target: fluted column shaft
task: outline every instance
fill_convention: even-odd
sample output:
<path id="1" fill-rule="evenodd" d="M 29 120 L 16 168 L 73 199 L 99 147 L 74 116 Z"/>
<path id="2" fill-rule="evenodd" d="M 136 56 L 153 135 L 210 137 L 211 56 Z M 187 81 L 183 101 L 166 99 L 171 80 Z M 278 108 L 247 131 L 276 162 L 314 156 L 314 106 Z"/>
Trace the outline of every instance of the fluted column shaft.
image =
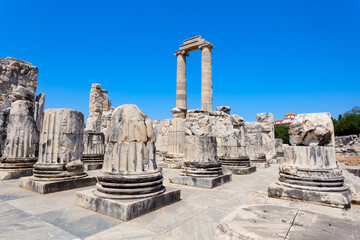
<path id="1" fill-rule="evenodd" d="M 213 107 L 212 99 L 212 65 L 211 50 L 212 46 L 210 45 L 205 45 L 201 47 L 202 52 L 201 73 L 201 109 L 204 110 L 208 111 L 212 111 Z"/>
<path id="2" fill-rule="evenodd" d="M 187 92 L 186 71 L 186 57 L 190 55 L 185 51 L 181 50 L 183 51 L 177 51 L 174 56 L 177 56 L 177 76 L 176 97 L 176 107 L 185 108 L 186 110 L 187 106 Z"/>

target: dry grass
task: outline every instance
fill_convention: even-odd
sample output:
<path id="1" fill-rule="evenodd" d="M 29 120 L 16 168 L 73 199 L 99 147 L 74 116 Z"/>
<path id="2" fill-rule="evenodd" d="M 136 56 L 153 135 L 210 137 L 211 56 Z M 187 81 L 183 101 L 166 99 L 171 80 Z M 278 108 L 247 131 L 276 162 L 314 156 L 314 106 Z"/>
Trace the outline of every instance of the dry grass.
<path id="1" fill-rule="evenodd" d="M 336 156 L 337 161 L 343 163 L 348 166 L 360 166 L 360 156 L 358 157 L 350 157 L 340 156 Z"/>

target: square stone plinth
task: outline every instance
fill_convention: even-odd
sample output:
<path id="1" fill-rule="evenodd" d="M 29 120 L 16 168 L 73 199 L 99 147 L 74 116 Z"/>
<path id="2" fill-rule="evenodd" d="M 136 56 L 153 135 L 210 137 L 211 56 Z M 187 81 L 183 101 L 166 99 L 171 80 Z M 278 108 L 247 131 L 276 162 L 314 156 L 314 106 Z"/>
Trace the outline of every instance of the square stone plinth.
<path id="1" fill-rule="evenodd" d="M 102 168 L 103 162 L 95 162 L 91 163 L 84 163 L 84 170 L 87 171 L 95 170 L 100 169 Z"/>
<path id="2" fill-rule="evenodd" d="M 95 176 L 86 176 L 86 177 L 75 179 L 70 180 L 54 181 L 38 181 L 31 179 L 33 177 L 24 177 L 20 178 L 19 183 L 19 187 L 42 194 L 46 194 L 49 193 L 63 191 L 78 188 L 90 186 L 94 185 L 98 182 Z"/>
<path id="3" fill-rule="evenodd" d="M 223 173 L 230 174 L 241 175 L 245 175 L 250 174 L 256 171 L 256 166 L 245 167 L 235 166 L 225 166 L 223 165 L 222 167 Z"/>
<path id="4" fill-rule="evenodd" d="M 309 190 L 292 188 L 277 184 L 277 181 L 276 181 L 269 185 L 268 192 L 268 197 L 279 198 L 289 200 L 294 199 L 301 200 L 317 204 L 346 209 L 350 207 L 351 199 L 351 193 L 349 189 L 345 191 L 333 192 L 324 192 Z"/>
<path id="5" fill-rule="evenodd" d="M 76 205 L 94 211 L 119 219 L 124 221 L 128 221 L 135 218 L 145 214 L 176 202 L 180 200 L 180 190 L 175 189 L 167 187 L 165 192 L 156 196 L 145 198 L 140 199 L 124 200 L 119 200 L 109 199 L 98 197 L 94 195 L 94 189 L 89 189 L 82 191 L 77 192 L 76 197 Z"/>
<path id="6" fill-rule="evenodd" d="M 186 185 L 196 187 L 206 188 L 210 189 L 219 186 L 228 182 L 232 180 L 232 175 L 230 174 L 220 175 L 222 176 L 212 177 L 206 177 L 208 178 L 202 177 L 198 177 L 182 176 L 170 177 L 169 180 L 171 183 L 178 184 Z"/>
<path id="7" fill-rule="evenodd" d="M 30 176 L 34 173 L 33 172 L 32 168 L 25 168 L 21 169 L 0 169 L 0 180 L 18 179 L 19 178 L 23 177 Z"/>
<path id="8" fill-rule="evenodd" d="M 270 163 L 268 162 L 253 161 L 249 161 L 251 162 L 251 165 L 256 166 L 258 168 L 266 168 L 270 167 Z"/>

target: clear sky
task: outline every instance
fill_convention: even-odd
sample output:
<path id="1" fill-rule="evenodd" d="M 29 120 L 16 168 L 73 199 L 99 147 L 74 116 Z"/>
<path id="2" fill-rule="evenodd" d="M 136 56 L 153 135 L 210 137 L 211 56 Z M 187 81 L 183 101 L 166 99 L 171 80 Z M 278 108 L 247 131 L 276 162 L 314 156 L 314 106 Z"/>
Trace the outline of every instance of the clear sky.
<path id="1" fill-rule="evenodd" d="M 99 83 L 108 91 L 114 107 L 127 103 L 135 104 L 152 119 L 170 118 L 172 109 L 176 102 L 176 58 L 174 54 L 184 39 L 200 35 L 215 46 L 212 52 L 213 76 L 213 106 L 230 105 L 233 113 L 243 116 L 246 121 L 253 121 L 259 112 L 273 112 L 275 119 L 281 119 L 285 113 L 331 112 L 334 117 L 360 104 L 360 0 L 290 0 L 184 1 L 73 1 L 34 1 L 0 0 L 0 58 L 9 56 L 30 62 L 39 68 L 38 91 L 46 93 L 46 108 L 70 108 L 78 110 L 88 116 L 89 93 L 92 83 Z M 188 109 L 200 108 L 201 68 L 201 51 L 194 51 L 187 59 Z"/>

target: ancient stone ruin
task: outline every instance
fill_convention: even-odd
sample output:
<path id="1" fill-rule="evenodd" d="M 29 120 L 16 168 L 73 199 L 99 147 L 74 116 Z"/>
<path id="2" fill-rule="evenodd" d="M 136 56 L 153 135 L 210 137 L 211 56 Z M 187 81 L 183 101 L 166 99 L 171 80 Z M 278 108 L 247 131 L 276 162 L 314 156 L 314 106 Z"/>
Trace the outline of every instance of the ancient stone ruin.
<path id="1" fill-rule="evenodd" d="M 110 123 L 109 140 L 107 144 L 104 163 L 101 171 L 98 177 L 98 181 L 95 191 L 91 189 L 77 193 L 77 197 L 76 201 L 77 205 L 115 217 L 126 221 L 166 205 L 180 200 L 180 190 L 167 190 L 163 185 L 163 177 L 161 169 L 157 167 L 155 153 L 155 136 L 150 118 L 143 114 L 137 106 L 128 104 L 120 106 L 114 110 Z"/>
<path id="2" fill-rule="evenodd" d="M 101 169 L 103 162 L 104 158 L 105 146 L 105 135 L 101 132 L 97 132 L 94 130 L 85 129 L 84 131 L 83 142 L 84 147 L 83 151 L 82 160 L 83 161 L 85 170 L 90 170 Z"/>
<path id="3" fill-rule="evenodd" d="M 341 169 L 338 167 L 335 156 L 334 137 L 334 129 L 330 113 L 314 113 L 312 114 L 299 114 L 291 124 L 289 129 L 291 146 L 284 147 L 284 162 L 279 165 L 280 176 L 278 180 L 269 186 L 268 193 L 270 197 L 289 199 L 297 199 L 342 208 L 350 208 L 351 194 L 349 189 L 344 183 L 344 177 Z"/>
<path id="4" fill-rule="evenodd" d="M 107 90 L 102 89 L 100 84 L 92 83 L 89 105 L 89 117 L 84 125 L 84 115 L 78 111 L 65 108 L 44 110 L 45 94 L 36 95 L 38 69 L 29 63 L 10 58 L 0 59 L 0 180 L 19 178 L 19 187 L 43 194 L 96 185 L 77 192 L 75 198 L 77 206 L 122 220 L 128 221 L 155 210 L 163 211 L 155 212 L 131 226 L 112 219 L 105 222 L 106 228 L 92 238 L 131 237 L 134 232 L 141 231 L 142 237 L 174 237 L 189 239 L 189 233 L 183 234 L 183 226 L 193 231 L 195 238 L 206 239 L 204 232 L 211 238 L 222 239 L 265 239 L 274 238 L 291 239 L 288 235 L 291 229 L 295 240 L 309 236 L 298 230 L 303 227 L 306 231 L 321 226 L 318 231 L 328 234 L 327 227 L 333 227 L 327 218 L 310 212 L 307 206 L 312 203 L 335 207 L 345 216 L 350 203 L 359 204 L 360 200 L 359 168 L 344 173 L 336 161 L 335 153 L 342 156 L 358 156 L 359 135 L 334 138 L 334 127 L 329 113 L 298 114 L 290 126 L 290 145 L 283 144 L 282 139 L 275 139 L 273 113 L 258 113 L 255 122 L 245 122 L 244 118 L 231 112 L 231 106 L 218 106 L 213 112 L 212 65 L 211 51 L 214 46 L 200 36 L 185 40 L 175 53 L 177 58 L 176 105 L 172 110 L 172 118 L 152 121 L 135 105 L 126 104 L 113 109 Z M 42 213 L 43 222 L 56 215 L 54 226 L 64 218 L 66 227 L 76 222 L 83 223 L 95 216 L 105 220 L 103 216 L 78 208 L 73 212 L 73 205 L 67 204 L 65 209 L 55 209 L 72 191 L 67 194 L 54 194 L 35 197 L 36 208 L 43 208 L 47 200 L 51 199 L 51 213 Z M 10 231 L 26 225 L 32 232 L 34 227 L 22 211 L 32 200 L 34 193 L 23 194 L 13 190 L 11 181 L 1 186 L 0 201 L 10 199 L 9 204 L 5 203 L 4 215 L 17 218 L 16 227 L 10 226 Z M 201 71 L 201 109 L 187 109 L 186 59 L 190 51 L 202 50 Z M 185 194 L 183 204 L 164 207 L 180 200 L 180 188 Z M 295 204 L 283 204 L 281 199 L 300 200 Z M 357 236 L 360 222 L 351 227 Z M 341 219 L 340 229 L 347 226 L 346 220 Z M 122 224 L 120 228 L 113 229 L 112 223 Z M 144 224 L 158 229 L 141 229 Z M 72 221 L 73 215 L 79 214 L 79 220 Z M 53 233 L 44 230 L 46 238 Z M 21 206 L 21 211 L 14 211 L 16 206 Z M 215 224 L 218 232 L 211 231 Z M 188 186 L 208 189 L 191 189 Z"/>
<path id="5" fill-rule="evenodd" d="M 92 185 L 96 182 L 96 177 L 90 177 L 84 172 L 84 168 L 82 160 L 83 126 L 84 122 L 84 117 L 82 113 L 71 109 L 46 109 L 42 131 L 40 135 L 40 148 L 38 161 L 34 165 L 33 176 L 29 177 L 24 177 L 20 179 L 19 186 L 42 194 Z"/>
<path id="6" fill-rule="evenodd" d="M 37 83 L 38 69 L 30 63 L 14 59 L 9 57 L 5 59 L 0 59 L 0 156 L 0 180 L 12 179 L 24 176 L 28 176 L 32 174 L 32 166 L 37 160 L 39 149 L 39 134 L 41 127 L 43 116 L 43 111 L 45 100 L 45 94 L 40 94 L 35 99 Z"/>
<path id="7" fill-rule="evenodd" d="M 102 132 L 106 136 L 107 132 L 106 130 L 110 123 L 111 115 L 114 110 L 112 106 L 111 100 L 108 99 L 108 91 L 101 89 L 101 84 L 93 83 L 91 89 L 90 93 L 89 108 L 89 117 L 86 122 L 86 129 L 93 130 L 97 132 Z"/>
<path id="8" fill-rule="evenodd" d="M 267 161 L 271 163 L 277 163 L 276 153 L 275 148 L 275 141 L 274 122 L 274 118 L 272 113 L 258 113 L 256 117 L 257 121 L 261 125 L 262 129 L 262 142 L 263 150 L 266 156 Z"/>
<path id="9" fill-rule="evenodd" d="M 83 158 L 84 166 L 86 170 L 90 170 L 101 169 L 103 162 L 104 158 L 105 144 L 107 133 L 107 129 L 109 125 L 113 109 L 111 102 L 108 98 L 108 91 L 101 89 L 101 84 L 93 84 L 90 92 L 89 111 L 89 117 L 87 121 L 86 127 L 84 131 L 84 142 Z"/>
<path id="10" fill-rule="evenodd" d="M 269 163 L 266 158 L 266 154 L 265 153 L 263 143 L 264 145 L 263 138 L 263 129 L 261 124 L 262 123 L 249 121 L 250 122 L 245 122 L 245 135 L 246 153 L 249 158 L 250 158 L 251 164 L 252 164 L 259 168 L 264 168 L 269 167 Z"/>
<path id="11" fill-rule="evenodd" d="M 280 163 L 282 163 L 284 160 L 284 145 L 287 146 L 287 144 L 283 144 L 283 140 L 279 138 L 276 138 L 275 141 L 275 148 L 277 161 L 275 162 Z"/>

